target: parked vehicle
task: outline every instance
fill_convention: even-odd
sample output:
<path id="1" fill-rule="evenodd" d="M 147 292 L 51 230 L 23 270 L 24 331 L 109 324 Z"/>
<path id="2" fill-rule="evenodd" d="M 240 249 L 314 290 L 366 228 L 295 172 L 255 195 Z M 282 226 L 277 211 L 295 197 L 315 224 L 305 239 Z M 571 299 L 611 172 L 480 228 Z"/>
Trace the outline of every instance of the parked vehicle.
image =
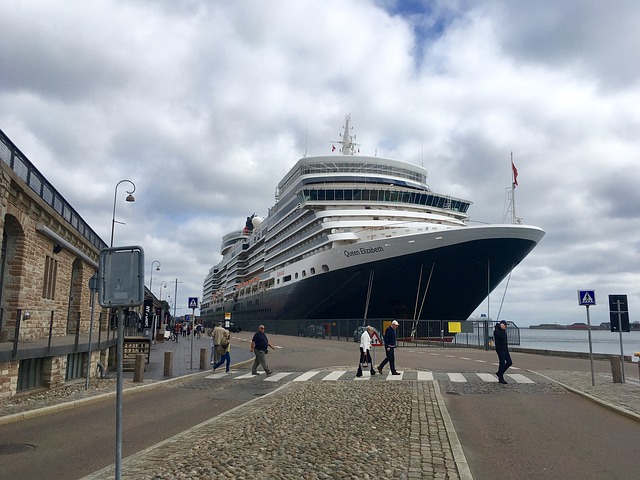
<path id="1" fill-rule="evenodd" d="M 307 327 L 303 333 L 303 336 L 307 337 L 316 338 L 325 338 L 325 330 L 324 325 L 320 324 L 312 324 Z"/>
<path id="2" fill-rule="evenodd" d="M 229 327 L 226 329 L 230 331 L 230 332 L 237 333 L 241 331 L 241 328 L 237 325 L 232 322 L 229 322 Z"/>

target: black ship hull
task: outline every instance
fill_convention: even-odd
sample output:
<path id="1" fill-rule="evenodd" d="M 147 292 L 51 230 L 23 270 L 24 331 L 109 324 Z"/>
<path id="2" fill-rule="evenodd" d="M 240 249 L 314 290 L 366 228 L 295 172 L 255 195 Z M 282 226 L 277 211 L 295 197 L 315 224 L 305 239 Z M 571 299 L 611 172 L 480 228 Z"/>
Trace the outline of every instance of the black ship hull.
<path id="1" fill-rule="evenodd" d="M 275 322 L 282 320 L 311 320 L 376 318 L 462 321 L 467 319 L 487 296 L 537 244 L 537 240 L 525 238 L 485 238 L 370 262 L 366 264 L 342 268 L 273 290 L 215 305 L 202 314 L 206 323 L 224 321 L 227 311 L 234 323 L 250 328 L 258 323 Z"/>

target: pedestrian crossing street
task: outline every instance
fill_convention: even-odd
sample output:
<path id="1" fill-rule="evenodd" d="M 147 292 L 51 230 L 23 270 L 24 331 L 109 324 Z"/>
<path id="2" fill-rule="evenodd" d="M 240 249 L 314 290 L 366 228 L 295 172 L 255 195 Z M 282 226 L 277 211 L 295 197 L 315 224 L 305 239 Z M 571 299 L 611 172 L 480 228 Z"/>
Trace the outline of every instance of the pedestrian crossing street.
<path id="1" fill-rule="evenodd" d="M 328 370 L 300 372 L 275 372 L 268 376 L 261 372 L 258 376 L 240 371 L 232 371 L 228 373 L 213 373 L 204 378 L 214 380 L 225 379 L 229 378 L 240 381 L 252 379 L 269 382 L 291 381 L 296 382 L 319 381 L 400 381 L 430 381 L 449 382 L 458 384 L 469 383 L 498 383 L 498 378 L 493 374 L 488 373 L 468 372 L 464 373 L 452 372 L 411 371 L 407 372 L 400 371 L 400 375 L 392 375 L 388 373 L 372 375 L 368 372 L 363 372 L 362 377 L 356 377 L 355 370 Z M 517 384 L 536 384 L 535 380 L 526 375 L 518 373 L 511 374 L 507 373 L 505 379 Z"/>

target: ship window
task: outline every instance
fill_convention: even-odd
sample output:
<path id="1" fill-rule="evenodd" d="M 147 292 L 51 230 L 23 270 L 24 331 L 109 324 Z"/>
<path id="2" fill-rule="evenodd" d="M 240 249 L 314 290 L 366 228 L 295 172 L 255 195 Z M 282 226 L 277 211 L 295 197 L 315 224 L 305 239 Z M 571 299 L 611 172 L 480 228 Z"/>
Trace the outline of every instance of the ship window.
<path id="1" fill-rule="evenodd" d="M 323 263 L 322 268 L 323 272 L 328 272 L 329 270 L 329 269 L 328 265 L 324 264 Z"/>
<path id="2" fill-rule="evenodd" d="M 288 275 L 283 278 L 283 282 L 287 282 L 291 280 L 291 275 Z"/>
<path id="3" fill-rule="evenodd" d="M 299 275 L 297 271 L 295 274 L 295 279 L 299 279 L 298 278 Z"/>
<path id="4" fill-rule="evenodd" d="M 315 269 L 316 268 L 312 267 L 310 268 L 310 272 L 312 275 L 315 274 Z"/>
<path id="5" fill-rule="evenodd" d="M 303 278 L 306 277 L 306 272 L 304 269 L 302 272 L 302 276 Z"/>

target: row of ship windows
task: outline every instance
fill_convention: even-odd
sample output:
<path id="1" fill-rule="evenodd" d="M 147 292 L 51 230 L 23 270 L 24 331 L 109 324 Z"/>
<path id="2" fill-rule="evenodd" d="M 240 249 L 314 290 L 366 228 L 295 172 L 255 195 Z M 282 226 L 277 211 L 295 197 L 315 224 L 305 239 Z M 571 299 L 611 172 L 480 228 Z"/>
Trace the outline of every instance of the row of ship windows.
<path id="1" fill-rule="evenodd" d="M 426 183 L 426 174 L 400 167 L 378 163 L 362 162 L 323 162 L 321 163 L 312 163 L 301 165 L 298 171 L 290 176 L 290 177 L 282 186 L 281 190 L 283 191 L 292 183 L 298 179 L 300 175 L 305 175 L 323 173 L 351 173 L 378 174 L 404 178 L 423 184 Z"/>
<path id="2" fill-rule="evenodd" d="M 286 275 L 281 279 L 277 279 L 278 286 L 281 282 L 281 280 L 283 284 L 288 282 L 292 280 L 292 276 L 293 275 Z M 324 264 L 321 266 L 323 272 L 327 272 L 330 270 L 329 269 L 328 265 Z M 314 267 L 311 267 L 309 271 L 311 275 L 315 275 L 316 271 Z M 307 275 L 306 270 L 302 270 L 301 275 L 304 279 Z M 295 272 L 294 276 L 293 277 L 297 280 L 299 277 L 299 272 Z"/>
<path id="3" fill-rule="evenodd" d="M 428 206 L 466 213 L 470 205 L 469 202 L 432 194 L 403 191 L 394 191 L 386 189 L 304 189 L 298 196 L 300 202 L 319 201 L 358 201 L 391 202 Z"/>

